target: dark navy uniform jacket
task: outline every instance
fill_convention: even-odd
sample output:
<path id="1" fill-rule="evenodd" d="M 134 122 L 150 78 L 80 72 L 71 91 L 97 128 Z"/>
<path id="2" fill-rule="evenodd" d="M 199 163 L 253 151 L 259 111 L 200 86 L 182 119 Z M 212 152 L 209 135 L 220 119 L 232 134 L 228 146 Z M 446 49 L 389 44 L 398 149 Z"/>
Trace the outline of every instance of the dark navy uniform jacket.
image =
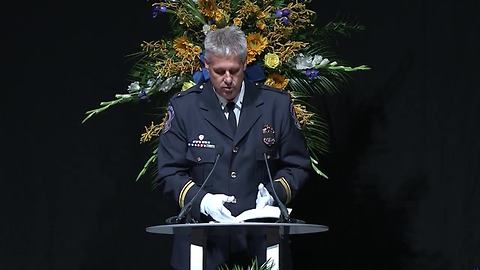
<path id="1" fill-rule="evenodd" d="M 206 193 L 231 195 L 236 197 L 236 203 L 225 204 L 234 217 L 244 211 L 255 207 L 259 183 L 262 182 L 273 196 L 264 160 L 263 153 L 267 154 L 276 192 L 284 203 L 288 203 L 310 175 L 310 160 L 304 138 L 294 115 L 291 100 L 286 92 L 245 81 L 245 91 L 238 126 L 234 135 L 232 131 L 210 82 L 196 86 L 173 97 L 168 108 L 169 118 L 160 137 L 158 152 L 158 181 L 164 193 L 173 197 L 182 208 L 196 193 L 212 167 L 219 149 L 223 149 L 222 154 L 214 171 L 192 208 L 192 217 L 200 221 L 207 221 L 206 217 L 200 213 L 200 201 Z M 270 130 L 267 135 L 264 130 Z"/>

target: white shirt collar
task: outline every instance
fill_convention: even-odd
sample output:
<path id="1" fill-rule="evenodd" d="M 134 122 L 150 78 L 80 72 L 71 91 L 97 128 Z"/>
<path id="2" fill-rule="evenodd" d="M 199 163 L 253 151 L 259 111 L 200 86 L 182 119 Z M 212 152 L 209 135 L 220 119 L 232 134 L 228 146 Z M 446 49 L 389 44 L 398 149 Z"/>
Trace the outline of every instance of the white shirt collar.
<path id="1" fill-rule="evenodd" d="M 235 103 L 235 108 L 239 110 L 241 110 L 242 106 L 245 89 L 245 85 L 243 80 L 242 83 L 242 85 L 239 93 L 235 99 L 233 100 Z M 217 96 L 222 108 L 223 111 L 225 107 L 228 102 L 225 98 L 219 95 L 213 87 L 215 93 Z"/>

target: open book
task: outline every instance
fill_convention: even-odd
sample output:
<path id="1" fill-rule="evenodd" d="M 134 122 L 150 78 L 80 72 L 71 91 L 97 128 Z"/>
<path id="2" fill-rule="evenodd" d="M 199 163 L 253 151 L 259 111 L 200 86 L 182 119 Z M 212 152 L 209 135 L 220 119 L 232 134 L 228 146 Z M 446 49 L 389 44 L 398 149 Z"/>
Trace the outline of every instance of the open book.
<path id="1" fill-rule="evenodd" d="M 260 208 L 256 209 L 257 208 L 247 210 L 243 212 L 236 217 L 237 221 L 241 222 L 250 221 L 260 221 L 258 220 L 267 221 L 271 221 L 275 220 L 279 218 L 281 213 L 279 207 L 271 206 L 265 206 L 264 208 Z M 290 214 L 292 210 L 292 208 L 287 208 L 288 213 Z"/>

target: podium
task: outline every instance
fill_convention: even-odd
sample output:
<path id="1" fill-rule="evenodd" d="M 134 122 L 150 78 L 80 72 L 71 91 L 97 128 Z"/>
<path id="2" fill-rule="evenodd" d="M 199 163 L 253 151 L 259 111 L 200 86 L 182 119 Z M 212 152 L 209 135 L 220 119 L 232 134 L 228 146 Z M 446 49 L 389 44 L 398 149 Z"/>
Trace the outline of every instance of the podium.
<path id="1" fill-rule="evenodd" d="M 287 247 L 289 235 L 318 233 L 330 230 L 327 226 L 314 224 L 286 223 L 271 223 L 249 222 L 243 223 L 203 223 L 181 224 L 175 224 L 151 226 L 146 228 L 146 232 L 157 234 L 165 234 L 169 235 L 178 234 L 191 235 L 190 256 L 190 270 L 204 270 L 204 258 L 203 246 L 205 245 L 208 232 L 213 232 L 217 234 L 230 233 L 237 231 L 249 231 L 257 233 L 261 232 L 265 234 L 267 243 L 266 255 L 266 259 L 274 264 L 273 270 L 281 270 L 285 269 L 285 264 L 282 259 L 283 250 Z"/>

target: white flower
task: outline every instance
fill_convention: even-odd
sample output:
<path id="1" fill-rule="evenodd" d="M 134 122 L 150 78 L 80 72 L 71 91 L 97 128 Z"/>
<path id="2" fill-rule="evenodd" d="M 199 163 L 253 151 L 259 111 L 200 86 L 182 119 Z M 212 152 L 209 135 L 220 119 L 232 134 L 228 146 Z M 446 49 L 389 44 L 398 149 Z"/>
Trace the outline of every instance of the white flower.
<path id="1" fill-rule="evenodd" d="M 324 58 L 320 55 L 315 55 L 313 59 L 312 63 L 315 67 L 321 63 L 323 59 Z"/>
<path id="2" fill-rule="evenodd" d="M 320 68 L 326 67 L 330 62 L 327 58 L 324 58 L 317 67 Z"/>
<path id="3" fill-rule="evenodd" d="M 177 81 L 177 77 L 173 76 L 164 80 L 161 84 L 158 89 L 159 91 L 166 92 L 170 91 Z"/>
<path id="4" fill-rule="evenodd" d="M 211 28 L 210 25 L 206 24 L 205 24 L 202 29 L 202 30 L 205 35 L 209 32 L 210 32 Z"/>
<path id="5" fill-rule="evenodd" d="M 127 90 L 129 91 L 127 92 L 135 92 L 140 90 L 141 88 L 138 81 L 134 81 L 136 82 L 133 82 L 129 85 Z"/>
<path id="6" fill-rule="evenodd" d="M 152 87 L 156 80 L 157 79 L 151 78 L 149 80 L 148 78 L 147 85 L 150 87 Z"/>
<path id="7" fill-rule="evenodd" d="M 330 62 L 328 58 L 324 58 L 320 55 L 315 55 L 313 60 L 313 64 L 315 67 L 316 68 L 322 68 L 327 66 Z"/>
<path id="8" fill-rule="evenodd" d="M 314 67 L 313 60 L 314 59 L 310 56 L 305 56 L 301 53 L 297 56 L 296 60 L 296 64 L 295 66 L 297 70 L 302 70 L 309 69 Z"/>
<path id="9" fill-rule="evenodd" d="M 329 58 L 324 58 L 320 55 L 310 56 L 306 56 L 301 53 L 297 56 L 296 60 L 296 64 L 295 66 L 297 70 L 303 70 L 315 68 L 324 68 L 328 66 L 329 64 L 333 66 L 334 66 L 338 63 L 336 62 L 332 62 L 331 64 Z"/>

